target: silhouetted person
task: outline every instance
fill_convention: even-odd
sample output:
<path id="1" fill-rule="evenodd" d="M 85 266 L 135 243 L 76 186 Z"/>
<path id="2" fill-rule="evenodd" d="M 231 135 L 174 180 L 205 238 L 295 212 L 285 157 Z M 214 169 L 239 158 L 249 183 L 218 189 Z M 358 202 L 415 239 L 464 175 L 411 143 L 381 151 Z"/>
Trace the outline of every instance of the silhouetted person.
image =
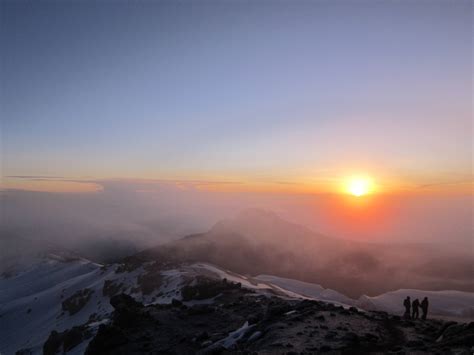
<path id="1" fill-rule="evenodd" d="M 404 300 L 403 304 L 405 308 L 404 318 L 410 319 L 411 307 L 411 301 L 409 296 L 406 296 L 408 297 Z"/>
<path id="2" fill-rule="evenodd" d="M 429 304 L 428 299 L 429 298 L 425 297 L 424 298 L 422 301 L 420 307 L 421 305 L 422 313 L 422 317 L 421 317 L 424 321 L 427 317 L 428 309 Z"/>
<path id="3" fill-rule="evenodd" d="M 419 317 L 419 309 L 420 303 L 418 299 L 415 299 L 412 303 L 412 318 L 414 319 L 418 319 Z"/>

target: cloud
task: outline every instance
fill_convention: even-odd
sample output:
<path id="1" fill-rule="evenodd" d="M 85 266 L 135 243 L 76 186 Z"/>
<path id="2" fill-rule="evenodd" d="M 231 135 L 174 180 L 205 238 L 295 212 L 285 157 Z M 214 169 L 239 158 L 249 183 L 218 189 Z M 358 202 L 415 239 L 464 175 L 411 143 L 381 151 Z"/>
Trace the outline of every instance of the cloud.
<path id="1" fill-rule="evenodd" d="M 418 185 L 418 189 L 422 189 L 434 187 L 443 186 L 456 186 L 461 185 L 470 184 L 474 183 L 474 177 L 472 178 L 459 180 L 453 181 L 441 181 Z"/>
<path id="2" fill-rule="evenodd" d="M 6 176 L 6 178 L 18 179 L 33 180 L 55 180 L 59 179 L 61 180 L 66 179 L 66 177 L 60 176 L 54 176 L 34 175 L 8 175 L 10 176 Z"/>

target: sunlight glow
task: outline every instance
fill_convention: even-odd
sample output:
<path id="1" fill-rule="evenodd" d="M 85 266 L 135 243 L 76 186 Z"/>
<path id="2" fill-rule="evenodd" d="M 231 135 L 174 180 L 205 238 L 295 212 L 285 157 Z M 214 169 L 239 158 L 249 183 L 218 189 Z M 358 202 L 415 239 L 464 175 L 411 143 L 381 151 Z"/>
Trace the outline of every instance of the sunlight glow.
<path id="1" fill-rule="evenodd" d="M 347 184 L 347 189 L 346 187 L 347 192 L 357 197 L 365 195 L 371 192 L 372 188 L 372 183 L 371 179 L 367 178 L 364 178 L 359 177 L 355 178 L 351 178 Z"/>

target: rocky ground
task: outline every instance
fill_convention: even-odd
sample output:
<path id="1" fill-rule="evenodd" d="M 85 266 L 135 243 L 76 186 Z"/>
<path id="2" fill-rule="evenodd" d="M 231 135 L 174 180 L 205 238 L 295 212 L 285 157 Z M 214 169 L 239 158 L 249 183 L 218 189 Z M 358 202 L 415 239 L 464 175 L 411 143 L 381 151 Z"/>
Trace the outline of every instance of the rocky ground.
<path id="1" fill-rule="evenodd" d="M 260 295 L 231 282 L 215 280 L 199 279 L 194 284 L 183 291 L 183 301 L 174 300 L 170 305 L 157 304 L 145 306 L 126 294 L 115 295 L 110 301 L 115 310 L 110 323 L 101 325 L 86 350 L 86 354 L 241 354 L 304 354 L 321 353 L 352 354 L 387 353 L 472 354 L 474 347 L 474 323 L 457 323 L 431 319 L 412 321 L 382 312 L 364 312 L 352 307 L 348 309 L 331 304 L 317 301 L 286 299 L 278 297 Z M 44 347 L 45 355 L 66 348 L 91 336 L 82 332 L 80 327 L 75 327 L 74 333 L 51 334 Z"/>

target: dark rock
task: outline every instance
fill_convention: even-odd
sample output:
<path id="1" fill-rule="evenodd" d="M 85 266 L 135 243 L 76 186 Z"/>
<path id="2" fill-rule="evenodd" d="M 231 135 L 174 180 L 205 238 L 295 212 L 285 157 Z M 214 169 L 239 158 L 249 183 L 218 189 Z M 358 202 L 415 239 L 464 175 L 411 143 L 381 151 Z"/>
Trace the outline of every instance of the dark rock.
<path id="1" fill-rule="evenodd" d="M 355 313 L 359 313 L 359 310 L 355 307 L 351 306 L 349 309 L 350 312 Z"/>
<path id="2" fill-rule="evenodd" d="M 241 284 L 227 281 L 225 282 L 218 280 L 212 280 L 200 277 L 198 277 L 195 285 L 186 285 L 181 289 L 181 293 L 183 301 L 189 301 L 195 299 L 199 300 L 212 298 L 226 291 L 236 290 L 241 288 Z"/>
<path id="3" fill-rule="evenodd" d="M 323 352 L 328 352 L 332 350 L 332 348 L 328 345 L 323 345 L 320 347 L 320 351 Z"/>
<path id="4" fill-rule="evenodd" d="M 96 335 L 89 344 L 86 350 L 85 355 L 94 355 L 113 354 L 115 349 L 121 345 L 125 345 L 128 341 L 126 336 L 124 332 L 119 328 L 113 325 L 111 326 L 100 325 L 98 331 Z"/>
<path id="5" fill-rule="evenodd" d="M 292 310 L 290 305 L 286 304 L 278 304 L 276 305 L 269 305 L 266 310 L 265 317 L 266 319 L 270 319 L 274 317 L 282 315 Z"/>
<path id="6" fill-rule="evenodd" d="M 87 303 L 91 297 L 93 290 L 89 289 L 90 288 L 86 288 L 76 292 L 62 302 L 62 307 L 63 311 L 67 311 L 71 315 L 78 313 Z"/>
<path id="7" fill-rule="evenodd" d="M 171 302 L 171 305 L 174 307 L 179 307 L 183 306 L 183 303 L 181 301 L 174 298 L 173 298 Z"/>
<path id="8" fill-rule="evenodd" d="M 53 330 L 46 341 L 43 346 L 43 354 L 46 355 L 54 355 L 58 352 L 60 348 L 62 343 L 60 334 L 57 331 Z"/>
<path id="9" fill-rule="evenodd" d="M 143 312 L 143 305 L 135 300 L 131 296 L 124 294 L 113 296 L 110 300 L 111 305 L 115 308 L 114 317 L 113 316 L 114 321 L 117 325 L 121 327 L 126 328 L 133 326 L 138 323 L 145 318 L 150 318 L 149 313 Z"/>
<path id="10" fill-rule="evenodd" d="M 143 305 L 135 300 L 134 298 L 128 295 L 124 294 L 120 294 L 120 295 L 113 296 L 110 300 L 110 304 L 117 310 L 132 309 L 136 309 L 142 307 L 143 307 Z"/>
<path id="11" fill-rule="evenodd" d="M 212 313 L 215 311 L 214 308 L 208 305 L 195 305 L 187 309 L 188 316 L 189 315 L 202 315 Z"/>
<path id="12" fill-rule="evenodd" d="M 423 341 L 419 340 L 409 340 L 408 342 L 407 340 L 406 346 L 411 347 L 421 347 L 425 345 Z"/>
<path id="13" fill-rule="evenodd" d="M 342 338 L 342 340 L 350 345 L 355 345 L 359 343 L 360 342 L 360 338 L 359 337 L 356 333 L 352 332 L 347 332 Z"/>
<path id="14" fill-rule="evenodd" d="M 205 331 L 201 332 L 196 338 L 196 341 L 201 342 L 205 341 L 205 340 L 209 339 L 209 334 Z"/>
<path id="15" fill-rule="evenodd" d="M 61 333 L 56 331 L 52 331 L 43 346 L 43 354 L 48 355 L 52 355 L 57 353 L 61 349 L 65 353 L 71 350 L 76 346 L 86 339 L 90 338 L 92 335 L 90 331 L 87 326 L 76 326 L 72 328 Z"/>
<path id="16" fill-rule="evenodd" d="M 137 277 L 137 283 L 140 288 L 140 289 L 144 295 L 148 295 L 159 289 L 161 285 L 162 279 L 161 273 L 154 271 L 149 271 L 148 273 L 142 274 Z"/>
<path id="17" fill-rule="evenodd" d="M 369 341 L 376 341 L 380 338 L 378 336 L 372 333 L 365 333 L 363 337 Z"/>
<path id="18" fill-rule="evenodd" d="M 122 290 L 124 286 L 123 283 L 111 280 L 105 280 L 104 283 L 102 290 L 102 294 L 105 296 L 112 297 L 117 294 Z"/>

